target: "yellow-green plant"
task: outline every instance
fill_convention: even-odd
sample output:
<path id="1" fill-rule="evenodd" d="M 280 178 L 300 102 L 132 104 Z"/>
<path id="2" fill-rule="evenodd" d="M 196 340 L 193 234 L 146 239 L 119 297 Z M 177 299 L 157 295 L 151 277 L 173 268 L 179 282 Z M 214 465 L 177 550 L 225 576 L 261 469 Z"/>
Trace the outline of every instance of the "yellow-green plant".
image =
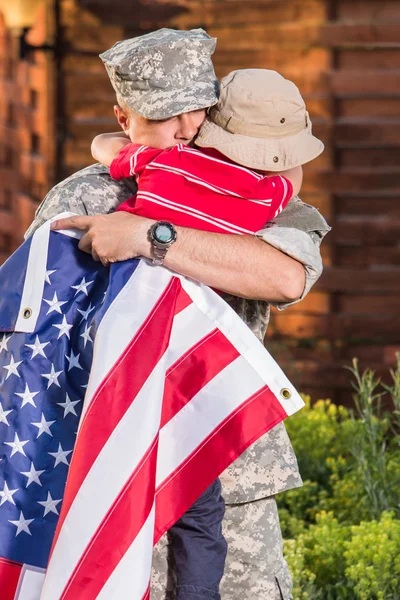
<path id="1" fill-rule="evenodd" d="M 346 549 L 344 553 L 346 564 L 345 573 L 358 598 L 362 600 L 399 600 L 400 596 L 400 520 L 396 520 L 393 513 L 383 513 L 379 521 L 362 522 L 357 526 L 351 526 L 351 537 L 344 545 Z"/>

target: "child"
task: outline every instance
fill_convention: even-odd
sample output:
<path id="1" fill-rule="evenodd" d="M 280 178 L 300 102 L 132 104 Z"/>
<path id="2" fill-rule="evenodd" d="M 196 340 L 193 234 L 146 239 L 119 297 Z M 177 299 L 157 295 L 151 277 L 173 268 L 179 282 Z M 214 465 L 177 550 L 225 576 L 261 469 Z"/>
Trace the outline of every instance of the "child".
<path id="1" fill-rule="evenodd" d="M 289 200 L 299 193 L 302 180 L 302 164 L 314 159 L 323 151 L 323 144 L 311 134 L 311 122 L 297 87 L 274 71 L 260 70 L 233 71 L 221 81 L 221 95 L 218 105 L 212 108 L 194 143 L 203 150 L 179 144 L 167 150 L 133 144 L 122 134 L 104 134 L 96 137 L 92 145 L 93 157 L 110 167 L 110 174 L 115 180 L 135 176 L 138 186 L 138 193 L 120 205 L 119 209 L 157 220 L 170 221 L 175 225 L 223 233 L 254 234 L 284 209 Z M 217 585 L 223 573 L 224 546 L 221 542 L 221 529 L 217 521 L 222 522 L 221 499 L 218 488 L 214 493 L 207 492 L 194 504 L 196 518 L 187 521 L 192 525 L 179 531 L 179 545 L 185 550 L 196 538 L 197 552 L 214 553 Z M 212 588 L 210 573 L 204 573 L 204 588 Z M 203 525 L 214 514 L 213 533 Z M 196 553 L 191 549 L 186 554 L 186 562 L 195 561 Z"/>
<path id="2" fill-rule="evenodd" d="M 92 145 L 93 157 L 110 167 L 111 176 L 117 180 L 131 176 L 135 177 L 138 184 L 138 194 L 122 204 L 118 209 L 156 219 L 171 220 L 173 224 L 223 233 L 254 234 L 283 209 L 291 197 L 298 194 L 302 179 L 301 165 L 322 153 L 323 144 L 311 135 L 311 126 L 304 104 L 296 87 L 276 73 L 262 70 L 246 70 L 231 73 L 221 83 L 221 98 L 217 107 L 212 108 L 195 141 L 196 145 L 204 147 L 202 151 L 180 144 L 168 149 L 159 149 L 133 144 L 122 134 L 104 134 L 96 137 Z M 298 107 L 289 96 L 286 100 L 275 93 L 265 103 L 258 91 L 259 83 L 271 79 L 271 74 L 298 102 Z M 307 145 L 295 164 L 284 170 L 289 154 L 285 146 L 293 136 L 298 144 L 302 141 Z M 279 171 L 279 175 L 262 175 L 254 169 L 264 172 Z M 269 149 L 272 155 L 267 156 Z"/>

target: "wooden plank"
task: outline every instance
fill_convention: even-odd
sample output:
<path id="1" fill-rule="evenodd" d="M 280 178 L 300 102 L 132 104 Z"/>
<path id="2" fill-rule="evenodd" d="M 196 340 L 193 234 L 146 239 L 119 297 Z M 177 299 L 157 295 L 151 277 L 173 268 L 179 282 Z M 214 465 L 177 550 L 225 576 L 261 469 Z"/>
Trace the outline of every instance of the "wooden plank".
<path id="1" fill-rule="evenodd" d="M 379 214 L 374 217 L 341 216 L 337 218 L 333 234 L 336 244 L 347 245 L 359 243 L 365 247 L 371 246 L 384 245 L 397 245 L 400 237 L 400 219 L 395 220 L 380 214 L 378 204 L 377 209 Z"/>
<path id="2" fill-rule="evenodd" d="M 362 290 L 366 293 L 371 292 L 396 294 L 400 293 L 400 270 L 396 268 L 381 270 L 363 270 L 347 268 L 341 268 L 327 267 L 315 287 L 316 290 L 324 291 L 353 293 Z"/>
<path id="3" fill-rule="evenodd" d="M 400 96 L 400 70 L 387 71 L 381 70 L 355 70 L 350 70 L 332 71 L 330 77 L 331 89 L 336 95 L 349 97 L 354 96 L 363 97 L 372 95 L 375 97 L 387 97 Z"/>
<path id="4" fill-rule="evenodd" d="M 400 166 L 400 144 L 399 147 L 386 147 L 386 146 L 375 148 L 339 148 L 337 154 L 337 167 L 341 169 L 373 168 L 384 168 L 388 169 Z"/>
<path id="5" fill-rule="evenodd" d="M 373 192 L 375 196 L 389 192 L 400 191 L 400 183 L 398 174 L 396 170 L 377 169 L 372 171 L 367 169 L 360 169 L 358 170 L 341 171 L 337 172 L 331 171 L 316 171 L 308 170 L 307 175 L 304 179 L 301 194 L 302 198 L 307 193 L 314 193 L 320 190 L 330 191 L 336 194 L 342 194 L 349 195 L 353 193 Z"/>
<path id="6" fill-rule="evenodd" d="M 350 2 L 347 0 L 337 0 L 336 4 L 337 18 L 341 20 L 360 20 L 364 21 L 368 20 L 379 21 L 400 21 L 400 9 L 398 0 L 351 0 Z"/>
<path id="7" fill-rule="evenodd" d="M 383 196 L 387 192 L 398 190 L 400 194 L 400 180 L 398 175 L 398 171 L 394 169 L 377 168 L 375 169 L 365 169 L 342 171 L 335 173 L 331 186 L 332 191 L 339 194 L 353 192 L 362 193 L 364 190 L 369 193 L 374 192 L 377 196 L 380 192 Z"/>
<path id="8" fill-rule="evenodd" d="M 335 265 L 342 267 L 366 267 L 379 266 L 383 267 L 400 266 L 400 249 L 397 245 L 389 246 L 370 246 L 362 245 L 355 247 L 354 246 L 340 245 L 339 241 L 335 248 Z M 397 240 L 393 240 L 393 244 L 397 244 Z M 327 266 L 326 260 L 324 263 Z"/>
<path id="9" fill-rule="evenodd" d="M 311 15 L 313 21 L 322 22 L 326 19 L 326 9 L 325 2 L 318 0 L 292 0 L 284 2 L 277 0 L 246 0 L 244 5 L 242 0 L 232 1 L 205 1 L 187 0 L 182 3 L 188 12 L 182 14 L 171 20 L 171 24 L 180 28 L 199 26 L 200 21 L 208 30 L 211 26 L 228 24 L 233 28 L 241 28 L 246 24 L 269 23 L 274 22 L 278 23 L 310 20 Z"/>
<path id="10" fill-rule="evenodd" d="M 370 118 L 379 117 L 398 117 L 400 111 L 398 98 L 393 98 L 389 97 L 381 98 L 377 102 L 376 98 L 370 98 L 337 98 L 337 116 L 340 117 Z"/>
<path id="11" fill-rule="evenodd" d="M 331 22 L 323 26 L 319 34 L 319 38 L 322 45 L 337 48 L 335 47 L 348 46 L 353 47 L 366 45 L 380 47 L 384 44 L 399 47 L 400 43 L 399 34 L 399 26 L 398 22 L 372 21 L 368 22 L 363 18 L 361 22 L 347 21 L 341 21 Z"/>
<path id="12" fill-rule="evenodd" d="M 331 337 L 337 339 L 342 337 L 345 343 L 359 339 L 368 341 L 372 339 L 384 341 L 384 343 L 396 343 L 400 341 L 400 311 L 396 314 L 388 315 L 355 315 L 333 314 L 329 316 L 319 315 L 286 314 L 276 315 L 270 325 L 270 334 L 288 336 L 296 339 L 307 338 Z"/>
<path id="13" fill-rule="evenodd" d="M 361 216 L 376 215 L 378 210 L 380 215 L 396 219 L 400 219 L 400 194 L 392 193 L 394 194 L 379 195 L 379 193 L 375 195 L 371 194 L 359 194 L 355 196 L 345 195 L 335 197 L 335 209 L 337 214 L 356 215 Z"/>
<path id="14" fill-rule="evenodd" d="M 268 45 L 262 48 L 251 48 L 245 49 L 238 53 L 231 49 L 226 49 L 225 45 L 217 45 L 213 60 L 216 70 L 228 72 L 231 70 L 249 68 L 261 68 L 278 70 L 285 69 L 289 64 L 292 69 L 303 70 L 310 70 L 310 65 L 316 70 L 327 71 L 330 67 L 330 51 L 323 48 L 317 47 L 304 48 L 302 52 L 294 53 L 292 48 L 284 46 L 281 47 Z"/>
<path id="15" fill-rule="evenodd" d="M 228 50 L 239 52 L 243 50 L 255 49 L 260 50 L 264 49 L 281 47 L 284 39 L 286 49 L 291 48 L 295 49 L 306 48 L 315 45 L 326 46 L 322 41 L 321 31 L 323 28 L 320 21 L 313 22 L 311 16 L 308 22 L 301 22 L 275 23 L 268 20 L 244 26 L 240 28 L 240 35 L 233 35 L 232 29 L 227 22 L 220 26 L 214 26 L 212 25 L 207 28 L 208 34 L 218 39 L 218 45 Z"/>
<path id="16" fill-rule="evenodd" d="M 400 48 L 372 48 L 368 46 L 364 48 L 342 48 L 337 51 L 336 67 L 338 70 L 342 69 L 362 71 L 362 70 L 395 69 L 400 69 Z"/>
<path id="17" fill-rule="evenodd" d="M 396 295 L 377 295 L 369 294 L 355 295 L 339 294 L 336 298 L 336 310 L 341 313 L 345 314 L 364 315 L 380 315 L 384 314 L 385 316 L 398 315 L 400 314 L 400 306 L 399 297 Z"/>

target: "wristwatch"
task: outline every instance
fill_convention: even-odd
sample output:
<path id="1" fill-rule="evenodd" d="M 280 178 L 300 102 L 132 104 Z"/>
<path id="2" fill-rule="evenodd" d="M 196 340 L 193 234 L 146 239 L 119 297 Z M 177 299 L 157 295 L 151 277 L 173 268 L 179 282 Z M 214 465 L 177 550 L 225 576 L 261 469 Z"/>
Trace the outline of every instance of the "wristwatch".
<path id="1" fill-rule="evenodd" d="M 148 231 L 148 236 L 152 246 L 153 254 L 152 263 L 156 265 L 162 265 L 169 247 L 177 240 L 177 231 L 171 223 L 164 221 L 158 221 L 153 224 Z"/>

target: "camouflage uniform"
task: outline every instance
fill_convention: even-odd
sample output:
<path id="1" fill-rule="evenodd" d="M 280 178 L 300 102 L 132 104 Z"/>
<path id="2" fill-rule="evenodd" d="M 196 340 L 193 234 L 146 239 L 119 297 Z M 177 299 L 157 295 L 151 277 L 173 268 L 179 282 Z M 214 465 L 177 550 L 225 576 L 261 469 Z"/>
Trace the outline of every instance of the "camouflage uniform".
<path id="1" fill-rule="evenodd" d="M 278 515 L 274 494 L 302 485 L 295 455 L 283 424 L 279 424 L 245 452 L 221 477 L 226 505 L 224 532 L 228 545 L 228 556 L 220 595 L 226 600 L 236 598 L 258 600 L 286 600 L 290 599 L 291 579 L 282 552 L 282 542 Z M 115 90 L 133 110 L 148 118 L 158 119 L 209 106 L 217 101 L 217 88 L 210 58 L 216 43 L 200 29 L 189 32 L 177 32 L 164 30 L 117 44 L 101 56 Z M 85 168 L 54 187 L 46 197 L 37 211 L 35 220 L 25 235 L 30 235 L 47 220 L 64 211 L 70 211 L 81 215 L 110 213 L 122 202 L 132 195 L 132 181 L 113 182 L 106 167 L 98 164 Z M 306 285 L 301 300 L 320 276 L 322 269 L 319 247 L 322 239 L 329 229 L 325 221 L 316 209 L 294 198 L 280 215 L 257 234 L 261 239 L 304 264 L 306 276 Z M 155 549 L 153 561 L 152 596 L 153 600 L 174 599 L 174 576 L 173 561 L 168 542 L 168 536 L 164 536 Z M 253 301 L 226 295 L 226 299 L 260 339 L 264 338 L 269 319 L 269 303 L 261 301 Z M 179 63 L 179 89 L 169 83 L 173 78 L 165 74 Z M 146 51 L 142 53 L 143 47 L 139 39 L 145 41 Z M 279 309 L 285 308 L 288 304 L 277 304 Z M 141 60 L 135 60 L 138 52 Z M 169 56 L 163 61 L 162 54 Z"/>

